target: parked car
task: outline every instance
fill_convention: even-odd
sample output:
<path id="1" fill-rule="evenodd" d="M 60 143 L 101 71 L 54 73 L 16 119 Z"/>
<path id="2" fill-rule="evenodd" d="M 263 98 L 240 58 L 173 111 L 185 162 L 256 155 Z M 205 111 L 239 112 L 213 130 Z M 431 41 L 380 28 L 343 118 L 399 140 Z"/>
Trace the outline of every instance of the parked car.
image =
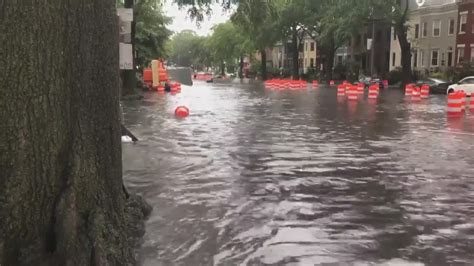
<path id="1" fill-rule="evenodd" d="M 385 88 L 384 87 L 383 80 L 382 80 L 379 78 L 373 78 L 365 76 L 361 76 L 363 77 L 359 78 L 359 82 L 364 83 L 366 86 L 367 87 L 375 83 L 378 84 L 381 89 Z"/>
<path id="2" fill-rule="evenodd" d="M 449 94 L 453 92 L 462 90 L 463 91 L 469 96 L 470 94 L 471 96 L 473 92 L 474 94 L 474 76 L 469 76 L 471 77 L 467 77 L 461 80 L 457 83 L 456 83 L 449 86 L 448 87 L 446 91 L 448 95 Z"/>
<path id="3" fill-rule="evenodd" d="M 427 78 L 421 79 L 415 82 L 418 86 L 425 84 L 430 86 L 430 89 L 431 93 L 436 94 L 445 94 L 447 89 L 452 83 L 448 81 L 437 78 L 433 78 L 429 77 Z"/>

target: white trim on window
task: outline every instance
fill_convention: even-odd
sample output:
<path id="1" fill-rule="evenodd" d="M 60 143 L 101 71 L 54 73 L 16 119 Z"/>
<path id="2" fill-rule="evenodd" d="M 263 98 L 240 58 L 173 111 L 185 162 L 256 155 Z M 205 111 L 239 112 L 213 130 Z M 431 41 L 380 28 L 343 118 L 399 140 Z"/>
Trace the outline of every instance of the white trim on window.
<path id="1" fill-rule="evenodd" d="M 434 37 L 440 37 L 441 35 L 442 24 L 441 20 L 437 19 L 439 20 L 433 20 L 432 35 Z M 436 28 L 438 31 L 438 33 L 436 36 L 435 33 Z M 435 24 L 438 23 L 438 26 L 436 27 Z"/>
<path id="2" fill-rule="evenodd" d="M 456 28 L 456 20 L 453 18 L 449 18 L 448 23 L 448 36 L 451 36 L 455 34 Z M 452 26 L 453 32 L 450 32 L 451 28 L 451 24 Z"/>
<path id="3" fill-rule="evenodd" d="M 467 12 L 463 14 L 460 13 L 459 26 L 459 34 L 465 34 L 466 32 L 467 31 L 462 31 L 462 28 L 464 24 L 466 28 L 467 26 Z"/>
<path id="4" fill-rule="evenodd" d="M 420 54 L 419 57 L 420 61 L 419 65 L 420 67 L 424 67 L 424 50 L 420 50 Z"/>
<path id="5" fill-rule="evenodd" d="M 439 65 L 439 49 L 434 49 L 431 51 L 431 55 L 430 66 L 433 67 L 438 67 Z M 433 63 L 433 59 L 436 59 L 436 63 L 434 65 Z M 434 55 L 436 52 L 436 57 L 434 57 Z"/>
<path id="6" fill-rule="evenodd" d="M 465 44 L 457 44 L 457 47 L 460 48 L 464 48 L 465 46 Z"/>
<path id="7" fill-rule="evenodd" d="M 460 14 L 458 15 L 467 15 L 468 13 L 468 11 L 463 11 L 458 13 Z"/>
<path id="8" fill-rule="evenodd" d="M 421 25 L 421 37 L 424 38 L 428 36 L 428 23 L 426 22 L 422 22 Z"/>

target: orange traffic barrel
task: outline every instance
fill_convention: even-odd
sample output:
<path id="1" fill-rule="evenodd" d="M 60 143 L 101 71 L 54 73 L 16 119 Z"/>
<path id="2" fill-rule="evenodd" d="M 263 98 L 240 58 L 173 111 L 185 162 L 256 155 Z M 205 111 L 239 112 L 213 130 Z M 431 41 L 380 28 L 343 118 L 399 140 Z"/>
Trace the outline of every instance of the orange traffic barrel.
<path id="1" fill-rule="evenodd" d="M 459 91 L 460 96 L 462 101 L 462 109 L 464 110 L 466 109 L 466 105 L 467 99 L 466 101 L 467 96 L 465 92 L 461 90 L 462 91 Z"/>
<path id="2" fill-rule="evenodd" d="M 469 106 L 470 112 L 474 112 L 474 93 L 471 93 L 470 98 L 470 102 Z"/>
<path id="3" fill-rule="evenodd" d="M 334 80 L 330 80 L 329 84 L 330 86 L 334 86 L 335 84 Z"/>
<path id="4" fill-rule="evenodd" d="M 358 99 L 358 93 L 357 86 L 352 85 L 352 86 L 349 87 L 347 92 L 348 98 L 348 100 L 353 100 L 357 101 Z"/>
<path id="5" fill-rule="evenodd" d="M 430 91 L 430 86 L 426 84 L 425 84 L 421 86 L 421 98 L 423 99 L 427 99 L 429 97 Z"/>
<path id="6" fill-rule="evenodd" d="M 411 96 L 413 92 L 413 88 L 414 88 L 413 84 L 407 84 L 405 87 L 405 96 Z"/>
<path id="7" fill-rule="evenodd" d="M 369 87 L 369 89 L 368 98 L 371 99 L 377 99 L 379 94 L 379 89 L 378 85 L 374 84 Z"/>
<path id="8" fill-rule="evenodd" d="M 337 91 L 337 96 L 345 96 L 346 85 L 342 84 L 340 84 L 339 86 L 338 84 Z"/>
<path id="9" fill-rule="evenodd" d="M 447 112 L 448 116 L 461 116 L 463 112 L 463 97 L 462 93 L 458 92 L 455 92 L 448 94 L 447 107 Z"/>
<path id="10" fill-rule="evenodd" d="M 412 93 L 412 101 L 417 102 L 421 100 L 420 88 L 418 87 L 414 87 Z"/>
<path id="11" fill-rule="evenodd" d="M 152 73 L 152 69 L 150 68 L 144 68 L 143 71 L 143 79 L 144 83 L 152 83 L 153 81 Z"/>
<path id="12" fill-rule="evenodd" d="M 365 84 L 360 82 L 360 83 L 357 84 L 357 94 L 361 95 L 364 94 Z"/>
<path id="13" fill-rule="evenodd" d="M 312 83 L 313 88 L 314 87 L 318 87 L 319 85 L 318 80 L 313 80 Z"/>

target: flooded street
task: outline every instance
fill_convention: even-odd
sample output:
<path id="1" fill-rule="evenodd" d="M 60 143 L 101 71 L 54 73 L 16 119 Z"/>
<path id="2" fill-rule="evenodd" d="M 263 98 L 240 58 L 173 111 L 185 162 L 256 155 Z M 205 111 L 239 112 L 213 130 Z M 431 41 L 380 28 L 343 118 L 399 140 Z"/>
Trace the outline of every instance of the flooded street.
<path id="1" fill-rule="evenodd" d="M 258 84 L 209 84 L 197 82 L 193 87 L 183 87 L 183 92 L 177 95 L 148 93 L 142 102 L 124 102 L 125 125 L 142 141 L 135 144 L 123 143 L 124 178 L 130 190 L 143 196 L 155 208 L 146 224 L 146 233 L 140 253 L 142 265 L 446 265 L 474 265 L 474 115 L 452 120 L 446 118 L 446 95 L 432 95 L 429 100 L 413 104 L 398 90 L 383 90 L 377 104 L 366 99 L 355 102 L 338 99 L 334 88 L 307 89 L 295 91 L 268 91 Z M 192 113 L 187 119 L 176 119 L 172 113 L 177 105 L 187 105 Z"/>

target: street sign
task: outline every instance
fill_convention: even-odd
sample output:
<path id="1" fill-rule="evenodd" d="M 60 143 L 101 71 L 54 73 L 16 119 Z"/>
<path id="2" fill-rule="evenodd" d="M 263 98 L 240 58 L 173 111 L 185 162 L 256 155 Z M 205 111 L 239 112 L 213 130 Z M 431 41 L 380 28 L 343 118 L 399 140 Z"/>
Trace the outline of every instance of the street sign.
<path id="1" fill-rule="evenodd" d="M 131 70 L 133 69 L 133 59 L 132 44 L 120 43 L 119 46 L 120 60 L 119 58 L 120 69 Z"/>

